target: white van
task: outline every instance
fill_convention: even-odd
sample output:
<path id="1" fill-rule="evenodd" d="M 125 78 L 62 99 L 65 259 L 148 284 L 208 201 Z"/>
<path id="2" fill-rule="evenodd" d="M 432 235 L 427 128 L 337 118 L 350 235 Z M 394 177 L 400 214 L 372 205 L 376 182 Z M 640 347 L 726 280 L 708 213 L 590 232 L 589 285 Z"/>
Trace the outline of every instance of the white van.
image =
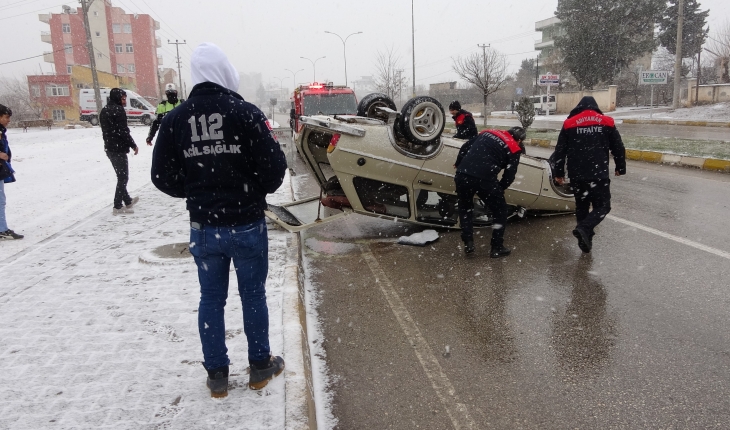
<path id="1" fill-rule="evenodd" d="M 129 90 L 124 90 L 127 95 L 127 101 L 125 109 L 127 115 L 128 121 L 140 121 L 146 125 L 150 125 L 156 116 L 156 108 L 151 105 L 148 101 L 138 94 Z M 99 125 L 98 115 L 96 109 L 95 95 L 93 89 L 81 89 L 79 95 L 80 120 L 89 122 L 93 125 Z M 108 103 L 110 88 L 100 88 L 102 107 Z"/>
<path id="2" fill-rule="evenodd" d="M 556 99 L 556 95 L 537 95 L 535 96 L 531 96 L 530 99 L 533 103 L 536 115 L 545 115 L 548 110 L 554 113 L 557 108 Z"/>

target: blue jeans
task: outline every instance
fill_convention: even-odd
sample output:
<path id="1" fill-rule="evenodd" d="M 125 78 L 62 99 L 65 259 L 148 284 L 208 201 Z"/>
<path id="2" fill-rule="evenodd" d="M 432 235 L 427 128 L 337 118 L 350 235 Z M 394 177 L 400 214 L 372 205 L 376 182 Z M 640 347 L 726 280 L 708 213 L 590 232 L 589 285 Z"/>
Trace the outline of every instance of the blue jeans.
<path id="1" fill-rule="evenodd" d="M 239 292 L 242 303 L 244 331 L 248 342 L 248 362 L 268 359 L 270 352 L 268 331 L 269 321 L 265 287 L 268 269 L 268 240 L 266 223 L 263 219 L 250 224 L 234 227 L 220 227 L 203 225 L 200 229 L 191 227 L 190 250 L 198 267 L 198 274 L 201 291 L 198 316 L 199 331 L 204 358 L 204 367 L 209 370 L 215 369 L 230 364 L 225 343 L 225 332 L 224 309 L 228 295 L 230 265 L 232 260 L 236 271 Z"/>
<path id="2" fill-rule="evenodd" d="M 5 232 L 8 228 L 5 209 L 6 209 L 6 198 L 4 190 L 4 183 L 2 179 L 0 179 L 0 232 Z"/>

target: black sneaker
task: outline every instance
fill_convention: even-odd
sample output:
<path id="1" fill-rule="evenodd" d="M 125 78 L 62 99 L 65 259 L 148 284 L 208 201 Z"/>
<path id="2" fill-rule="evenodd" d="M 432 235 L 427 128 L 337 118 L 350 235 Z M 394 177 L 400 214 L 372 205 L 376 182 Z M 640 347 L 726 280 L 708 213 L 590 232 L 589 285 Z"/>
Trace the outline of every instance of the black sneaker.
<path id="1" fill-rule="evenodd" d="M 253 390 L 259 390 L 264 388 L 270 380 L 282 373 L 285 367 L 283 358 L 279 356 L 270 356 L 269 360 L 262 366 L 258 366 L 252 363 L 250 366 L 250 377 L 248 387 Z"/>
<path id="2" fill-rule="evenodd" d="M 225 398 L 228 394 L 228 384 L 229 366 L 224 366 L 212 370 L 208 370 L 208 377 L 205 385 L 210 389 L 211 397 L 216 398 Z"/>
<path id="3" fill-rule="evenodd" d="M 505 257 L 511 254 L 511 249 L 507 248 L 503 246 L 499 246 L 497 247 L 492 247 L 490 253 L 490 257 L 492 258 L 496 258 Z"/>
<path id="4" fill-rule="evenodd" d="M 470 239 L 464 242 L 464 250 L 465 254 L 470 254 L 474 252 L 475 250 L 474 243 L 473 239 Z"/>
<path id="5" fill-rule="evenodd" d="M 583 253 L 590 253 L 592 246 L 592 237 L 581 229 L 577 228 L 572 231 L 573 236 L 577 238 L 579 247 Z"/>
<path id="6" fill-rule="evenodd" d="M 9 229 L 3 232 L 0 232 L 0 240 L 4 239 L 11 240 L 16 240 L 23 239 L 24 237 L 25 236 L 14 232 L 14 231 Z"/>

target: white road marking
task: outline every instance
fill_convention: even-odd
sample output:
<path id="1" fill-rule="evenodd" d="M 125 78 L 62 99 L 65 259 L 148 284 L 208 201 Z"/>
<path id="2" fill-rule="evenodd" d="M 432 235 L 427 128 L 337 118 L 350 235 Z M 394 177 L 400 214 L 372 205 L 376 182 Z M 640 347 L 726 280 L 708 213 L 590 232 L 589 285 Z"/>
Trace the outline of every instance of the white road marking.
<path id="1" fill-rule="evenodd" d="M 478 426 L 469 415 L 466 405 L 459 403 L 455 388 L 443 371 L 442 367 L 405 306 L 396 292 L 391 282 L 375 258 L 367 244 L 360 244 L 360 251 L 366 261 L 400 326 L 412 346 L 417 357 L 431 383 L 434 390 L 445 407 L 455 429 L 474 429 Z"/>
<path id="2" fill-rule="evenodd" d="M 730 260 L 730 253 L 714 248 L 680 237 L 646 226 L 608 214 L 606 217 L 614 221 L 654 234 L 697 249 L 702 250 L 720 257 L 725 258 Z"/>

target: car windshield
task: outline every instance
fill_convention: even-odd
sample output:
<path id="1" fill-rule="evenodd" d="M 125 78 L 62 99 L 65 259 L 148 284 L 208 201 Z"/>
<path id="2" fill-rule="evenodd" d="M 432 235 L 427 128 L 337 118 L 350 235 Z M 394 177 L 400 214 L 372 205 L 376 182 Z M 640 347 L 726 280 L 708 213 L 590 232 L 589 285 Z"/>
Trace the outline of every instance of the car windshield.
<path id="1" fill-rule="evenodd" d="M 333 94 L 317 94 L 305 95 L 303 103 L 304 109 L 304 115 L 310 115 L 323 114 L 327 115 L 344 114 L 351 114 L 353 115 L 357 113 L 357 104 L 354 94 L 335 93 Z"/>

